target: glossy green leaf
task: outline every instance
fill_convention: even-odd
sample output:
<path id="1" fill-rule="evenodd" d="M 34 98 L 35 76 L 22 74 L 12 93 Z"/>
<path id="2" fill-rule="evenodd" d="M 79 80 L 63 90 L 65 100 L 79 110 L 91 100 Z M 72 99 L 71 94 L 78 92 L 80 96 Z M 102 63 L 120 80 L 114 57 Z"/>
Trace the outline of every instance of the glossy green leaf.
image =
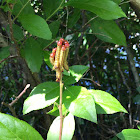
<path id="1" fill-rule="evenodd" d="M 70 87 L 66 88 L 66 89 L 63 94 L 63 102 L 65 106 L 70 112 L 71 113 L 76 116 L 82 118 L 86 119 L 93 122 L 97 123 L 97 117 L 96 112 L 95 105 L 94 101 L 92 97 L 86 88 L 79 86 L 74 86 Z"/>
<path id="2" fill-rule="evenodd" d="M 122 130 L 122 132 L 118 133 L 117 136 L 119 138 L 122 140 L 140 140 L 140 131 L 136 129 L 126 129 Z"/>
<path id="3" fill-rule="evenodd" d="M 68 21 L 68 28 L 71 28 L 76 24 L 80 17 L 80 10 L 78 9 L 74 9 L 74 13 L 73 14 L 69 16 Z"/>
<path id="4" fill-rule="evenodd" d="M 39 133 L 27 123 L 23 121 L 6 114 L 0 113 L 0 140 L 43 140 L 43 139 Z"/>
<path id="5" fill-rule="evenodd" d="M 23 56 L 25 57 L 25 61 L 26 60 L 28 65 L 32 72 L 39 72 L 40 70 L 41 64 L 42 66 L 43 58 L 43 52 L 40 46 L 37 41 L 36 41 L 32 38 L 30 38 L 26 40 L 25 47 L 23 50 Z"/>
<path id="6" fill-rule="evenodd" d="M 108 42 L 112 43 L 126 46 L 126 38 L 124 34 L 120 28 L 118 26 L 113 20 L 104 20 L 100 18 L 96 18 L 96 20 L 92 21 L 91 24 L 91 28 L 93 32 L 98 38 L 106 42 Z"/>
<path id="7" fill-rule="evenodd" d="M 121 17 L 126 17 L 126 15 L 125 14 L 117 4 L 110 0 L 71 0 L 65 5 L 69 6 L 73 6 L 73 7 L 85 10 L 90 11 L 96 14 L 103 19 L 111 20 L 112 19 L 117 19 Z"/>
<path id="8" fill-rule="evenodd" d="M 127 113 L 126 109 L 122 106 L 118 100 L 110 94 L 104 91 L 100 90 L 89 90 L 89 91 L 93 97 L 95 101 L 96 105 L 97 114 L 112 114 L 118 112 L 123 112 Z"/>
<path id="9" fill-rule="evenodd" d="M 34 14 L 34 12 L 33 8 L 30 4 L 30 1 L 28 0 L 16 0 L 16 2 L 13 8 L 13 9 L 12 13 L 17 16 L 18 16 L 18 18 L 22 17 L 23 15 L 30 14 Z"/>
<path id="10" fill-rule="evenodd" d="M 64 84 L 69 85 L 69 84 L 73 84 L 79 81 L 80 79 L 81 77 L 82 79 L 83 74 L 90 68 L 88 66 L 80 65 L 74 65 L 70 67 L 69 66 L 70 75 L 72 76 L 64 76 L 63 80 Z"/>
<path id="11" fill-rule="evenodd" d="M 41 84 L 40 84 L 31 91 L 33 92 L 31 92 L 29 97 L 25 100 L 23 108 L 23 114 L 26 114 L 34 110 L 38 110 L 46 107 L 51 105 L 52 104 L 58 99 L 59 95 L 59 84 L 55 82 L 46 82 Z"/>
<path id="12" fill-rule="evenodd" d="M 5 47 L 0 48 L 0 60 L 1 60 L 8 57 L 10 55 L 9 46 Z"/>
<path id="13" fill-rule="evenodd" d="M 56 35 L 58 32 L 60 24 L 60 21 L 56 21 L 52 22 L 50 25 L 49 23 L 49 27 L 52 33 L 52 37 L 53 39 L 56 38 Z"/>
<path id="14" fill-rule="evenodd" d="M 63 121 L 63 127 L 62 136 L 62 140 L 71 140 L 73 136 L 75 128 L 75 124 L 74 117 L 73 115 L 69 113 L 68 116 L 65 117 Z M 47 140 L 58 140 L 59 138 L 60 122 L 60 117 L 57 117 L 53 122 L 51 126 L 50 127 L 49 131 L 47 135 Z"/>
<path id="15" fill-rule="evenodd" d="M 32 15 L 34 14 L 30 15 L 32 14 L 26 14 L 28 15 L 23 15 L 20 19 L 21 22 L 23 27 L 32 34 L 38 37 L 49 40 L 52 38 L 52 34 L 47 23 L 46 22 L 43 18 L 37 15 Z"/>

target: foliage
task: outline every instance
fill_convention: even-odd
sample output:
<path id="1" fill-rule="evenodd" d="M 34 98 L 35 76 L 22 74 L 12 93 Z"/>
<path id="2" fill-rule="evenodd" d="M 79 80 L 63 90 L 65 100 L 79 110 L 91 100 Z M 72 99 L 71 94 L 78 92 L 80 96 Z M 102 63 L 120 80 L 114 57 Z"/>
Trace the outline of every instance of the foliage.
<path id="1" fill-rule="evenodd" d="M 63 123 L 62 140 L 68 140 L 72 139 L 73 135 L 79 139 L 118 139 L 139 139 L 140 131 L 136 128 L 140 126 L 135 123 L 139 121 L 139 103 L 140 105 L 139 89 L 140 85 L 133 71 L 132 63 L 134 58 L 135 67 L 139 67 L 139 34 L 139 19 L 133 15 L 134 12 L 127 1 L 115 0 L 71 0 L 67 1 L 61 0 L 43 0 L 43 4 L 39 1 L 17 0 L 5 0 L 1 2 L 2 14 L 8 12 L 8 16 L 6 16 L 7 26 L 2 24 L 1 32 L 3 36 L 8 36 L 8 43 L 0 35 L 0 40 L 2 45 L 0 49 L 1 74 L 2 80 L 0 81 L 1 89 L 1 103 L 0 111 L 7 114 L 0 113 L 0 131 L 1 139 L 40 139 L 45 139 L 50 140 L 59 138 L 59 126 L 60 122 L 59 109 L 59 94 L 60 86 L 55 80 L 55 75 L 49 60 L 50 51 L 56 46 L 56 41 L 62 37 L 70 42 L 70 50 L 68 59 L 70 67 L 68 71 L 63 71 L 63 113 L 64 119 Z M 27 83 L 31 83 L 31 88 L 22 92 L 23 88 Z M 29 96 L 24 94 L 28 90 Z M 12 113 L 14 117 L 7 115 Z M 18 95 L 21 91 L 20 100 Z M 125 129 L 135 127 L 136 129 Z M 12 103 L 17 99 L 17 103 Z M 127 50 L 127 47 L 131 53 Z"/>

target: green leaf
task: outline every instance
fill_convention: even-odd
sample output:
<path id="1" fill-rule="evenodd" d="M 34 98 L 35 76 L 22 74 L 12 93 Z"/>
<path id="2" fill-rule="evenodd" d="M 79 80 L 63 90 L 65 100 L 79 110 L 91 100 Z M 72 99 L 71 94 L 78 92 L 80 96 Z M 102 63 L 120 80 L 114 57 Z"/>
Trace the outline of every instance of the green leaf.
<path id="1" fill-rule="evenodd" d="M 52 34 L 48 26 L 48 25 L 45 20 L 41 17 L 37 15 L 32 15 L 34 14 L 30 15 L 32 14 L 26 14 L 28 15 L 23 15 L 20 19 L 21 22 L 23 27 L 32 34 L 38 37 L 49 40 L 52 38 Z"/>
<path id="2" fill-rule="evenodd" d="M 126 17 L 126 15 L 125 14 L 117 4 L 110 0 L 71 0 L 65 5 L 69 6 L 73 6 L 73 7 L 85 10 L 90 11 L 96 14 L 103 19 L 109 20 L 113 19 L 117 19 L 121 17 Z"/>
<path id="3" fill-rule="evenodd" d="M 6 114 L 0 113 L 0 140 L 43 140 L 43 139 L 39 133 L 27 123 L 23 121 Z"/>
<path id="4" fill-rule="evenodd" d="M 23 31 L 22 30 L 18 25 L 14 24 L 13 23 L 13 28 L 14 38 L 18 40 L 20 40 L 24 38 Z"/>
<path id="5" fill-rule="evenodd" d="M 121 2 L 121 0 L 111 0 L 114 2 L 119 5 Z"/>
<path id="6" fill-rule="evenodd" d="M 32 38 L 30 38 L 26 40 L 25 47 L 23 50 L 23 52 L 22 52 L 24 57 L 25 57 L 26 60 L 28 65 L 32 72 L 39 72 L 40 70 L 41 65 L 43 61 L 43 52 L 40 46 L 37 41 L 36 41 Z"/>
<path id="7" fill-rule="evenodd" d="M 96 105 L 97 114 L 112 114 L 118 112 L 123 112 L 127 113 L 126 109 L 121 105 L 119 101 L 110 94 L 104 91 L 100 90 L 89 90 L 89 91 L 93 97 L 95 101 Z"/>
<path id="8" fill-rule="evenodd" d="M 115 136 L 112 138 L 108 140 L 117 140 L 119 139 Z"/>
<path id="9" fill-rule="evenodd" d="M 57 8 L 58 10 L 58 7 L 61 8 L 59 7 L 61 3 L 63 0 L 44 0 L 43 3 L 43 7 L 47 18 L 51 15 L 56 11 Z"/>
<path id="10" fill-rule="evenodd" d="M 92 97 L 86 88 L 79 86 L 74 86 L 70 87 L 66 88 L 66 89 L 63 94 L 63 102 L 65 106 L 70 112 L 71 113 L 76 116 L 82 118 L 86 119 L 93 122 L 97 123 L 97 119 L 95 105 L 94 101 Z"/>
<path id="11" fill-rule="evenodd" d="M 22 17 L 23 15 L 30 14 L 34 14 L 34 12 L 33 8 L 30 4 L 30 1 L 28 0 L 16 0 L 16 4 L 14 5 L 12 13 L 17 16 L 18 16 L 18 18 Z"/>
<path id="12" fill-rule="evenodd" d="M 34 88 L 30 94 L 30 95 L 25 101 L 23 107 L 23 114 L 26 114 L 34 110 L 37 110 L 42 109 L 46 107 L 51 105 L 52 104 L 58 99 L 59 95 L 59 84 L 55 82 L 47 82 L 40 84 L 36 87 Z"/>
<path id="13" fill-rule="evenodd" d="M 12 24 L 13 29 L 13 33 L 14 37 L 16 40 L 20 40 L 24 38 L 23 32 L 21 28 L 16 24 Z M 9 24 L 6 29 L 8 33 L 9 32 L 10 34 L 10 31 Z"/>
<path id="14" fill-rule="evenodd" d="M 74 65 L 70 67 L 69 66 L 70 75 L 72 76 L 64 76 L 63 81 L 65 85 L 73 84 L 79 81 L 80 79 L 81 77 L 82 79 L 83 74 L 90 68 L 88 66 L 80 65 Z"/>
<path id="15" fill-rule="evenodd" d="M 68 28 L 71 28 L 76 24 L 80 17 L 80 10 L 78 9 L 74 9 L 74 13 L 73 14 L 69 16 L 68 21 Z"/>
<path id="16" fill-rule="evenodd" d="M 5 58 L 6 58 L 10 55 L 9 46 L 5 47 L 0 48 L 0 61 Z"/>
<path id="17" fill-rule="evenodd" d="M 91 22 L 91 28 L 93 32 L 94 34 L 95 32 L 95 36 L 96 36 L 100 39 L 106 42 L 108 42 L 112 43 L 126 46 L 126 38 L 124 34 L 120 28 L 118 26 L 113 20 L 104 20 L 99 18 L 95 18 L 97 19 Z"/>
<path id="18" fill-rule="evenodd" d="M 60 24 L 60 21 L 56 21 L 52 22 L 50 25 L 49 23 L 49 27 L 52 33 L 52 38 L 56 38 L 56 36 L 58 32 Z"/>
<path id="19" fill-rule="evenodd" d="M 68 116 L 65 117 L 63 121 L 63 127 L 62 136 L 62 140 L 71 140 L 73 136 L 75 128 L 75 124 L 74 117 L 73 115 L 69 113 Z M 49 131 L 47 135 L 47 140 L 57 140 L 59 139 L 60 123 L 60 117 L 57 117 L 53 122 L 51 126 L 50 127 Z"/>
<path id="20" fill-rule="evenodd" d="M 47 112 L 47 114 L 55 116 L 59 116 L 59 109 L 57 104 L 56 106 L 55 102 L 53 108 L 51 111 Z M 62 114 L 65 115 L 66 115 L 66 114 L 68 111 L 65 107 L 63 103 L 62 105 Z"/>
<path id="21" fill-rule="evenodd" d="M 119 138 L 122 140 L 140 140 L 140 131 L 136 129 L 126 129 L 122 130 L 122 132 L 118 133 L 117 136 Z"/>

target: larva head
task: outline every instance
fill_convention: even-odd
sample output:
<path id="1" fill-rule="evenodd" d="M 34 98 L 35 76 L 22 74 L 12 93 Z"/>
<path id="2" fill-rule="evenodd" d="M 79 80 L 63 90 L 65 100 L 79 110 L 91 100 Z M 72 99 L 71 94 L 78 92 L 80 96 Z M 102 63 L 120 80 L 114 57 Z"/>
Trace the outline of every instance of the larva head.
<path id="1" fill-rule="evenodd" d="M 65 47 L 68 48 L 69 48 L 69 44 L 68 41 L 65 41 Z"/>
<path id="2" fill-rule="evenodd" d="M 61 49 L 64 51 L 66 50 L 65 44 L 64 46 L 63 44 Z"/>
<path id="3" fill-rule="evenodd" d="M 56 53 L 57 48 L 53 48 L 52 53 Z"/>
<path id="4" fill-rule="evenodd" d="M 61 37 L 59 41 L 63 42 L 66 41 L 62 38 Z"/>
<path id="5" fill-rule="evenodd" d="M 57 44 L 59 46 L 63 45 L 62 44 L 62 41 L 58 41 Z"/>
<path id="6" fill-rule="evenodd" d="M 55 57 L 55 53 L 51 53 L 50 56 L 50 57 L 54 58 Z"/>

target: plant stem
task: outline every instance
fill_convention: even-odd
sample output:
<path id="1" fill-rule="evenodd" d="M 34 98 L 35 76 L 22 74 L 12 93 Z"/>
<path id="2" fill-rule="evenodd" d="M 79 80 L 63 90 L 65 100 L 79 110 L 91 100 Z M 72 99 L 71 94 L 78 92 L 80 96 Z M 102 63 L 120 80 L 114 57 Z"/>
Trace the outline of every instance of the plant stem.
<path id="1" fill-rule="evenodd" d="M 59 107 L 60 121 L 60 127 L 59 136 L 59 140 L 63 139 L 62 138 L 62 134 L 63 124 L 63 120 L 62 107 L 62 93 L 63 87 L 62 78 L 62 74 L 61 72 L 60 81 L 60 96 Z"/>

